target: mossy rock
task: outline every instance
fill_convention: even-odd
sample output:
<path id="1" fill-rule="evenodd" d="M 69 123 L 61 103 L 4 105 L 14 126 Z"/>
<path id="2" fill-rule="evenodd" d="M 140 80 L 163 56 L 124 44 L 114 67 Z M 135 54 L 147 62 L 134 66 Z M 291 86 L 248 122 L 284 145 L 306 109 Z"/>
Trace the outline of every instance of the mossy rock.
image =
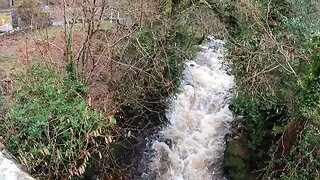
<path id="1" fill-rule="evenodd" d="M 227 144 L 227 148 L 225 152 L 224 167 L 225 174 L 229 179 L 234 180 L 247 180 L 250 175 L 248 171 L 249 167 L 250 153 L 249 149 L 242 142 L 236 141 L 229 141 Z"/>

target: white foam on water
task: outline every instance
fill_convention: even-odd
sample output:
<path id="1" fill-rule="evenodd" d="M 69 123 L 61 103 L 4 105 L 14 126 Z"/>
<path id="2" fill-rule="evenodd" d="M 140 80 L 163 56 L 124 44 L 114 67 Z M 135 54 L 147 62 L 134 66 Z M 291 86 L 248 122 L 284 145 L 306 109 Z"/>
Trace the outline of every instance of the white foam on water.
<path id="1" fill-rule="evenodd" d="M 172 145 L 168 145 L 168 143 L 158 141 L 154 141 L 152 147 L 155 152 L 155 156 L 152 161 L 150 169 L 156 174 L 157 179 L 171 180 L 200 180 L 223 179 L 222 170 L 222 165 L 225 147 L 226 147 L 225 136 L 229 131 L 231 123 L 234 119 L 232 112 L 228 109 L 228 104 L 232 95 L 231 89 L 235 86 L 234 77 L 228 73 L 229 68 L 226 61 L 225 56 L 227 52 L 222 41 L 211 38 L 210 42 L 200 46 L 201 50 L 193 61 L 186 62 L 186 66 L 180 88 L 181 92 L 173 99 L 167 112 L 167 118 L 171 123 L 160 132 L 162 138 L 171 139 Z"/>

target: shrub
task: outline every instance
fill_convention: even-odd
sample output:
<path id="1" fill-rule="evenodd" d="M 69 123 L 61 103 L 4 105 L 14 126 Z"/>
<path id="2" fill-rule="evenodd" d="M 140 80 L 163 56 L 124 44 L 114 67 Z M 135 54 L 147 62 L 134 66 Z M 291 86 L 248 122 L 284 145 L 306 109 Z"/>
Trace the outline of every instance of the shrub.
<path id="1" fill-rule="evenodd" d="M 301 78 L 300 102 L 300 109 L 299 113 L 301 117 L 309 119 L 309 122 L 306 126 L 300 139 L 296 142 L 294 147 L 291 149 L 290 153 L 285 156 L 281 158 L 279 163 L 286 164 L 281 175 L 281 179 L 300 179 L 304 180 L 311 179 L 320 179 L 319 167 L 320 169 L 320 150 L 319 152 L 320 136 L 319 132 L 320 126 L 320 78 L 319 79 L 320 71 L 320 36 L 315 36 L 312 41 L 311 46 L 312 51 L 313 49 L 312 64 L 312 69 L 311 67 L 308 74 Z"/>
<path id="2" fill-rule="evenodd" d="M 237 1 L 229 0 L 223 1 L 208 1 L 220 18 L 226 25 L 229 31 L 228 36 L 230 54 L 237 83 L 237 95 L 233 101 L 233 110 L 238 114 L 243 116 L 245 134 L 249 134 L 248 143 L 252 149 L 267 153 L 260 159 L 264 162 L 253 162 L 259 168 L 265 165 L 265 161 L 270 164 L 265 169 L 270 172 L 263 171 L 265 179 L 272 178 L 279 178 L 279 173 L 275 173 L 283 164 L 271 165 L 278 160 L 288 164 L 283 173 L 282 177 L 289 177 L 289 179 L 310 179 L 316 175 L 316 170 L 320 168 L 317 162 L 319 154 L 315 145 L 318 141 L 316 130 L 319 126 L 313 123 L 308 125 L 301 137 L 298 128 L 294 129 L 293 134 L 299 136 L 295 146 L 292 150 L 293 155 L 287 156 L 283 158 L 275 157 L 277 147 L 285 144 L 289 151 L 292 143 L 276 141 L 288 134 L 292 127 L 310 118 L 318 122 L 319 86 L 319 75 L 309 71 L 312 62 L 310 49 L 308 45 L 309 40 L 313 33 L 319 29 L 320 25 L 318 19 L 319 14 L 316 10 L 318 2 L 311 0 L 243 0 Z M 314 63 L 314 70 L 319 63 Z M 291 176 L 291 172 L 298 172 Z M 295 137 L 290 138 L 294 141 Z"/>
<path id="3" fill-rule="evenodd" d="M 311 47 L 313 50 L 312 62 L 312 66 L 307 74 L 300 80 L 302 89 L 300 95 L 301 93 L 300 103 L 302 108 L 301 109 L 301 114 L 303 117 L 310 118 L 308 119 L 313 118 L 319 109 L 320 99 L 320 36 L 315 36 L 317 37 L 314 37 L 312 42 Z"/>
<path id="4" fill-rule="evenodd" d="M 235 113 L 244 117 L 246 119 L 242 123 L 247 133 L 250 134 L 249 145 L 253 150 L 257 150 L 262 147 L 269 146 L 271 142 L 276 139 L 272 135 L 279 133 L 276 128 L 279 127 L 285 127 L 287 120 L 288 110 L 283 107 L 278 105 L 278 100 L 273 96 L 269 96 L 267 101 L 260 97 L 252 97 L 246 93 L 241 93 L 235 98 L 233 102 L 236 106 L 232 107 L 232 109 Z M 281 128 L 278 128 L 278 130 L 281 130 L 280 133 L 282 132 Z"/>
<path id="5" fill-rule="evenodd" d="M 319 122 L 316 124 L 312 123 L 307 125 L 307 126 L 304 130 L 303 136 L 299 138 L 291 150 L 290 153 L 275 162 L 281 165 L 285 165 L 282 171 L 278 177 L 282 180 L 300 180 L 319 179 L 320 175 L 319 171 L 320 165 L 319 142 L 320 143 L 319 129 L 320 125 Z M 270 178 L 269 174 L 265 174 L 265 179 Z M 317 121 L 319 121 L 319 117 L 317 117 Z M 273 176 L 278 174 L 274 173 Z"/>
<path id="6" fill-rule="evenodd" d="M 213 1 L 209 1 L 214 10 L 227 25 L 229 32 L 228 36 L 229 40 L 230 57 L 234 65 L 234 72 L 236 77 L 238 94 L 233 104 L 235 111 L 240 112 L 244 115 L 244 123 L 249 131 L 251 146 L 257 148 L 261 147 L 262 142 L 274 137 L 267 136 L 280 126 L 285 127 L 288 122 L 292 119 L 290 116 L 296 113 L 295 109 L 298 105 L 298 99 L 295 95 L 299 92 L 298 78 L 305 73 L 305 67 L 308 67 L 310 53 L 306 47 L 306 43 L 314 29 L 311 17 L 316 17 L 309 0 L 289 0 L 281 1 L 277 0 L 247 1 L 233 1 L 229 0 L 223 3 Z M 272 123 L 270 123 L 270 117 L 274 117 Z M 282 128 L 283 133 L 287 128 Z"/>
<path id="7" fill-rule="evenodd" d="M 6 121 L 0 121 L 1 132 L 5 135 L 5 143 L 9 150 L 17 156 L 22 164 L 26 165 L 35 177 L 42 179 L 64 179 L 82 175 L 90 164 L 93 157 L 101 157 L 100 151 L 102 147 L 107 147 L 111 136 L 108 136 L 108 127 L 115 123 L 115 119 L 111 117 L 107 120 L 104 120 L 102 115 L 99 111 L 91 109 L 86 97 L 86 88 L 82 85 L 61 77 L 51 69 L 46 69 L 41 66 L 32 66 L 27 75 L 23 80 L 24 84 L 14 93 L 14 102 L 10 105 Z"/>
<path id="8" fill-rule="evenodd" d="M 211 32 L 217 32 L 216 29 L 223 29 L 223 25 L 219 22 L 209 7 L 196 1 L 188 7 L 179 4 L 186 1 L 171 3 L 174 1 L 150 1 L 146 2 L 136 0 L 132 1 L 119 1 L 110 4 L 104 8 L 116 9 L 116 14 L 120 14 L 118 20 L 114 20 L 111 24 L 102 20 L 97 22 L 98 17 L 90 18 L 86 31 L 86 37 L 85 44 L 73 62 L 77 80 L 88 84 L 93 99 L 99 99 L 99 101 L 110 102 L 116 106 L 111 107 L 105 102 L 101 108 L 108 112 L 125 107 L 134 111 L 137 115 L 128 117 L 123 121 L 131 125 L 133 120 L 138 122 L 143 125 L 148 124 L 152 121 L 156 123 L 160 123 L 159 118 L 145 118 L 151 114 L 155 114 L 163 120 L 164 115 L 162 112 L 160 117 L 158 112 L 151 109 L 165 109 L 165 100 L 173 92 L 180 79 L 185 59 L 192 58 L 199 43 Z M 172 11 L 168 14 L 162 11 L 167 2 L 172 6 Z M 95 6 L 96 11 L 102 11 L 99 6 Z M 126 17 L 128 22 L 122 22 Z M 144 112 L 149 114 L 140 115 Z M 94 13 L 93 16 L 100 13 Z M 96 101 L 95 105 L 100 103 Z M 179 5 L 178 9 L 174 8 Z M 108 93 L 108 97 L 104 96 Z"/>

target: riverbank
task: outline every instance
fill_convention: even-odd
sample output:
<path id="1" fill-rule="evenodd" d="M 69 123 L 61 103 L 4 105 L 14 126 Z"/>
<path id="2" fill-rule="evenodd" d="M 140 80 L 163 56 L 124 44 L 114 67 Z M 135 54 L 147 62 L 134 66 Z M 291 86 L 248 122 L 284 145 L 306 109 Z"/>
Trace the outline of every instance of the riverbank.
<path id="1" fill-rule="evenodd" d="M 226 154 L 226 172 L 233 179 L 248 179 L 252 176 L 261 179 L 312 179 L 319 176 L 317 169 L 320 156 L 314 152 L 318 149 L 315 145 L 318 140 L 318 135 L 311 129 L 317 127 L 312 123 L 320 121 L 316 111 L 309 112 L 308 117 L 302 112 L 305 106 L 312 109 L 317 105 L 304 101 L 307 91 L 312 91 L 312 94 L 318 94 L 318 90 L 311 88 L 307 90 L 304 84 L 305 80 L 309 75 L 315 61 L 313 53 L 318 51 L 313 49 L 315 43 L 309 40 L 317 36 L 320 24 L 318 20 L 319 12 L 319 1 L 296 1 L 286 0 L 284 1 L 241 1 L 237 2 L 229 1 L 222 3 L 211 3 L 215 11 L 226 25 L 229 32 L 228 36 L 230 57 L 233 63 L 237 86 L 236 95 L 231 104 L 231 108 L 236 115 L 242 117 L 237 126 L 238 130 L 228 142 Z M 303 159 L 295 166 L 298 159 Z M 310 154 L 307 158 L 302 154 Z M 307 163 L 311 158 L 313 163 Z"/>

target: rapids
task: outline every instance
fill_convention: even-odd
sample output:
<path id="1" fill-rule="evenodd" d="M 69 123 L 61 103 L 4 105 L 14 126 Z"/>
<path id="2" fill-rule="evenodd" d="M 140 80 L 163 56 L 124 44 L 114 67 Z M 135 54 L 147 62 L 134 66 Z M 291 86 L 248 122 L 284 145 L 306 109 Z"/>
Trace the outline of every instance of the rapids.
<path id="1" fill-rule="evenodd" d="M 154 154 L 149 165 L 149 169 L 154 175 L 156 179 L 173 180 L 199 180 L 224 179 L 222 172 L 222 166 L 224 151 L 226 147 L 225 136 L 229 131 L 230 127 L 230 123 L 235 119 L 228 106 L 233 95 L 232 90 L 235 85 L 234 76 L 230 74 L 230 64 L 226 58 L 227 51 L 224 45 L 224 41 L 214 39 L 213 37 L 209 37 L 210 41 L 200 46 L 200 52 L 198 52 L 194 60 L 186 62 L 186 67 L 183 73 L 183 79 L 180 86 L 180 91 L 170 102 L 170 106 L 167 110 L 166 115 L 170 123 L 160 131 L 160 138 L 153 141 L 151 147 Z M 159 139 L 166 139 L 165 141 Z"/>

